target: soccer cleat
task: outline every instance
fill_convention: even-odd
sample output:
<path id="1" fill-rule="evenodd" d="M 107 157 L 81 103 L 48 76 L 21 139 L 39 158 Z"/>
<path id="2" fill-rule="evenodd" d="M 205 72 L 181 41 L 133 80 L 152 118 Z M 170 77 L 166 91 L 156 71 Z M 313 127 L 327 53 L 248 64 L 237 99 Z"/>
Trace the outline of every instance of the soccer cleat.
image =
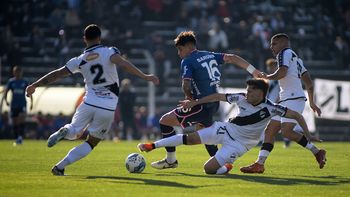
<path id="1" fill-rule="evenodd" d="M 177 168 L 178 164 L 178 163 L 177 159 L 174 163 L 169 163 L 165 160 L 167 159 L 162 159 L 162 160 L 151 163 L 151 165 L 153 168 L 160 169 L 175 168 Z"/>
<path id="2" fill-rule="evenodd" d="M 242 167 L 240 169 L 241 172 L 246 173 L 263 173 L 264 171 L 264 165 L 262 165 L 258 163 L 254 163 L 248 166 Z"/>
<path id="3" fill-rule="evenodd" d="M 56 167 L 58 166 L 54 166 L 51 171 L 53 175 L 58 176 L 65 176 L 64 171 L 64 169 L 61 170 Z"/>
<path id="4" fill-rule="evenodd" d="M 137 146 L 140 151 L 143 152 L 149 152 L 153 150 L 154 148 L 154 147 L 152 143 L 139 143 Z"/>
<path id="5" fill-rule="evenodd" d="M 228 172 L 231 171 L 233 167 L 232 164 L 228 163 L 227 162 L 224 166 L 228 169 L 227 170 L 225 174 L 226 174 L 230 173 Z"/>
<path id="6" fill-rule="evenodd" d="M 320 149 L 315 155 L 316 159 L 319 164 L 319 168 L 322 169 L 326 163 L 326 151 L 322 149 Z"/>
<path id="7" fill-rule="evenodd" d="M 64 127 L 61 128 L 50 136 L 48 139 L 47 144 L 48 147 L 51 147 L 55 145 L 56 144 L 66 136 L 68 132 L 68 129 Z"/>

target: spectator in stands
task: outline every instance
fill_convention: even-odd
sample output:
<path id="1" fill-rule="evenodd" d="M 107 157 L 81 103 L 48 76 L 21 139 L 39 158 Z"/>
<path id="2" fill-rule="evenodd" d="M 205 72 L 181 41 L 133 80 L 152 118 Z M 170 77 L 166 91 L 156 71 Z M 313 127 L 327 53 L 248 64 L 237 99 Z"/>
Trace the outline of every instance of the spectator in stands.
<path id="1" fill-rule="evenodd" d="M 118 105 L 120 110 L 120 114 L 122 125 L 122 139 L 132 140 L 138 138 L 138 135 L 135 123 L 135 113 L 134 109 L 136 100 L 136 94 L 132 86 L 130 79 L 123 79 L 121 82 L 119 97 Z"/>
<path id="2" fill-rule="evenodd" d="M 147 141 L 150 137 L 150 131 L 151 131 L 147 124 L 148 118 L 147 110 L 145 106 L 139 106 L 135 115 L 135 123 L 138 131 L 141 135 L 141 141 Z"/>
<path id="3" fill-rule="evenodd" d="M 36 116 L 37 121 L 38 125 L 36 139 L 46 139 L 53 133 L 51 133 L 53 130 L 53 118 L 51 114 L 49 113 L 48 112 L 45 116 L 41 111 L 39 111 Z"/>
<path id="4" fill-rule="evenodd" d="M 151 41 L 150 45 L 151 45 L 150 49 L 152 52 L 153 57 L 155 61 L 156 72 L 159 77 L 160 81 L 162 81 L 157 88 L 157 94 L 158 96 L 162 96 L 164 98 L 168 98 L 169 94 L 169 93 L 166 88 L 167 86 L 167 80 L 166 80 L 169 74 L 170 70 L 169 60 L 165 53 L 165 49 L 163 37 L 160 35 L 156 33 L 152 33 L 151 37 Z"/>
<path id="5" fill-rule="evenodd" d="M 119 142 L 120 140 L 120 129 L 121 131 L 120 126 L 120 107 L 117 105 L 114 115 L 114 117 L 113 121 L 111 125 L 110 131 L 111 131 L 110 133 L 114 142 Z"/>
<path id="6" fill-rule="evenodd" d="M 215 51 L 219 50 L 222 51 L 226 51 L 229 45 L 228 40 L 228 38 L 226 32 L 221 29 L 220 25 L 216 22 L 212 24 L 212 28 L 209 30 L 208 35 L 209 35 L 208 46 L 210 50 Z"/>
<path id="7" fill-rule="evenodd" d="M 58 115 L 53 117 L 53 128 L 50 130 L 57 130 L 64 126 L 65 125 L 69 123 L 69 121 L 65 115 L 64 115 L 61 111 Z"/>
<path id="8" fill-rule="evenodd" d="M 14 77 L 9 79 L 6 86 L 0 105 L 0 109 L 2 109 L 3 102 L 10 106 L 10 111 L 12 126 L 12 130 L 15 135 L 16 140 L 14 145 L 18 145 L 22 144 L 25 132 L 25 120 L 27 108 L 27 103 L 25 95 L 25 90 L 29 83 L 21 77 L 23 77 L 23 72 L 22 68 L 18 66 L 14 66 L 12 70 Z M 13 92 L 12 93 L 12 97 L 11 104 L 8 102 L 7 97 L 9 91 Z M 34 98 L 30 97 L 30 110 L 32 110 L 33 104 L 33 99 Z"/>
<path id="9" fill-rule="evenodd" d="M 0 126 L 0 138 L 3 139 L 3 138 L 7 139 L 12 138 L 11 132 L 8 132 L 12 129 L 11 128 L 10 122 L 9 115 L 8 111 L 3 111 L 5 112 L 1 113 Z"/>
<path id="10" fill-rule="evenodd" d="M 34 51 L 39 55 L 43 57 L 45 57 L 47 55 L 45 46 L 45 42 L 43 42 L 44 38 L 44 33 L 40 27 L 38 26 L 40 25 L 37 25 L 33 26 L 30 37 L 31 43 L 34 48 Z"/>
<path id="11" fill-rule="evenodd" d="M 21 65 L 22 63 L 23 56 L 21 52 L 21 47 L 19 42 L 16 41 L 13 43 L 12 44 L 7 52 L 7 64 L 8 66 L 13 65 Z"/>
<path id="12" fill-rule="evenodd" d="M 70 9 L 66 11 L 65 16 L 65 25 L 67 25 L 69 27 L 74 27 L 78 26 L 82 24 L 81 20 L 76 10 L 72 9 Z"/>
<path id="13" fill-rule="evenodd" d="M 350 62 L 349 59 L 350 59 L 349 54 L 350 56 L 349 46 L 343 39 L 341 36 L 337 36 L 334 42 L 334 45 L 336 50 L 334 54 L 335 54 L 335 57 L 337 66 L 344 68 L 346 68 L 348 67 Z"/>
<path id="14" fill-rule="evenodd" d="M 150 140 L 151 139 L 157 139 L 159 136 L 160 130 L 160 126 L 159 121 L 162 116 L 162 113 L 159 107 L 156 107 L 155 112 L 155 113 L 152 117 L 148 117 L 148 126 L 151 130 Z"/>
<path id="15" fill-rule="evenodd" d="M 67 62 L 69 58 L 70 46 L 69 42 L 67 41 L 66 34 L 64 29 L 60 29 L 58 32 L 58 36 L 56 38 L 54 42 L 54 46 L 56 54 L 58 54 L 58 61 L 59 59 L 58 65 L 61 66 L 66 62 Z"/>
<path id="16" fill-rule="evenodd" d="M 62 7 L 55 7 L 53 11 L 50 14 L 48 18 L 48 22 L 50 26 L 51 30 L 55 32 L 56 31 L 60 28 L 62 28 L 64 24 L 64 17 L 65 13 L 64 12 L 61 8 Z"/>

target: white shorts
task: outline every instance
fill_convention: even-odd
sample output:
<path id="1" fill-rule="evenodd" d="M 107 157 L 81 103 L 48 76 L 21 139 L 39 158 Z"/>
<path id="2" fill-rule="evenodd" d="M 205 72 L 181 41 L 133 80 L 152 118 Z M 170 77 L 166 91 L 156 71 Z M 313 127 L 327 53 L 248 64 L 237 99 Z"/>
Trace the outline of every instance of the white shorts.
<path id="1" fill-rule="evenodd" d="M 279 103 L 281 105 L 287 107 L 287 108 L 297 112 L 301 114 L 303 113 L 305 106 L 305 99 L 303 98 L 299 98 L 301 99 L 289 100 L 283 101 Z M 276 120 L 282 123 L 286 122 L 295 123 L 297 124 L 297 121 L 293 119 L 277 116 L 275 116 L 270 119 L 275 120 Z"/>
<path id="2" fill-rule="evenodd" d="M 69 131 L 65 138 L 71 140 L 78 139 L 82 134 L 86 129 L 90 135 L 97 138 L 102 139 L 104 138 L 106 133 L 109 129 L 113 121 L 114 115 L 114 111 L 103 109 L 82 103 L 77 109 L 72 119 L 71 123 L 64 126 L 64 127 L 68 128 Z"/>
<path id="3" fill-rule="evenodd" d="M 240 143 L 230 137 L 227 130 L 228 128 L 231 129 L 235 127 L 230 127 L 231 123 L 225 122 L 215 122 L 212 126 L 202 129 L 198 131 L 201 141 L 202 144 L 213 144 L 211 145 L 221 144 L 222 146 L 217 152 L 214 156 L 220 165 L 221 166 L 222 166 L 226 163 L 232 163 L 239 157 L 249 150 L 248 149 Z"/>

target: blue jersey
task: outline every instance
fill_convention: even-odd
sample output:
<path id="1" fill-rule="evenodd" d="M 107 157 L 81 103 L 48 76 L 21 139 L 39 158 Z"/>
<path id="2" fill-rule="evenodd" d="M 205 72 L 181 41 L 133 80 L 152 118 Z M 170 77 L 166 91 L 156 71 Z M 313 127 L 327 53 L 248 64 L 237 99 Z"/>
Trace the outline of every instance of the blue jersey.
<path id="1" fill-rule="evenodd" d="M 181 71 L 183 79 L 191 79 L 191 83 L 193 95 L 193 99 L 198 99 L 211 94 L 218 92 L 219 83 L 220 83 L 221 74 L 219 66 L 224 63 L 224 53 L 217 53 L 205 51 L 194 50 L 191 54 L 182 60 L 181 65 Z"/>
<path id="2" fill-rule="evenodd" d="M 12 78 L 8 81 L 7 85 L 7 89 L 12 91 L 12 95 L 11 108 L 21 108 L 26 107 L 26 101 L 25 94 L 25 90 L 28 85 L 28 82 L 22 79 L 18 80 L 14 79 L 16 78 Z"/>

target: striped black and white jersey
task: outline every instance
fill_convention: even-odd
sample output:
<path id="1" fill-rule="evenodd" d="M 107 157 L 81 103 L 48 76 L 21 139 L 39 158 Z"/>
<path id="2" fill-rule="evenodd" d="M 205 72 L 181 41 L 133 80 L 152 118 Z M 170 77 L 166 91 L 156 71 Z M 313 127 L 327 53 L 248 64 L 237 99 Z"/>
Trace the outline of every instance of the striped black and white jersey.
<path id="1" fill-rule="evenodd" d="M 301 76 L 307 71 L 303 64 L 302 60 L 300 59 L 294 51 L 289 48 L 285 48 L 278 53 L 276 57 L 278 65 L 278 67 L 284 66 L 288 68 L 288 70 L 287 75 L 283 78 L 279 80 L 280 90 L 280 101 L 281 101 L 300 98 L 306 98 L 302 87 Z"/>
<path id="2" fill-rule="evenodd" d="M 247 102 L 245 93 L 235 93 L 233 94 L 226 94 L 226 98 L 227 102 L 231 104 L 235 103 L 238 107 L 238 115 L 230 119 L 229 122 L 231 122 L 235 128 L 235 130 L 230 132 L 230 134 L 234 139 L 239 141 L 247 147 L 255 146 L 258 142 L 262 133 L 267 125 L 270 119 L 274 116 L 283 116 L 286 114 L 287 108 L 283 106 L 273 103 L 267 99 L 266 99 L 261 103 L 255 106 Z"/>
<path id="3" fill-rule="evenodd" d="M 87 48 L 85 50 L 80 56 L 73 58 L 66 63 L 65 67 L 72 73 L 80 73 L 83 75 L 85 84 L 85 92 L 84 102 L 89 105 L 114 111 L 116 107 L 118 101 L 119 87 L 119 79 L 117 69 L 115 64 L 110 61 L 110 57 L 115 54 L 120 54 L 119 50 L 114 47 L 106 47 L 102 45 L 98 44 L 99 45 L 94 45 Z"/>

